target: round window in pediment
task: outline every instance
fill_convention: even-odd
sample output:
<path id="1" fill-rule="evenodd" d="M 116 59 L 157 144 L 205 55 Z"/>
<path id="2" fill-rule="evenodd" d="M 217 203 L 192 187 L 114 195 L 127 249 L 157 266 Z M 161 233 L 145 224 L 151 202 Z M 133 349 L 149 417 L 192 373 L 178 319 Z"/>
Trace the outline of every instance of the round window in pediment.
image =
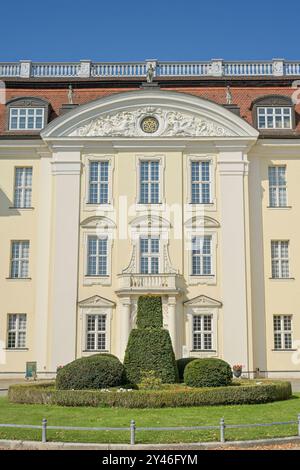
<path id="1" fill-rule="evenodd" d="M 143 132 L 150 134 L 154 133 L 158 130 L 159 124 L 158 120 L 154 117 L 152 116 L 148 116 L 144 118 L 143 118 L 141 122 L 141 128 Z"/>

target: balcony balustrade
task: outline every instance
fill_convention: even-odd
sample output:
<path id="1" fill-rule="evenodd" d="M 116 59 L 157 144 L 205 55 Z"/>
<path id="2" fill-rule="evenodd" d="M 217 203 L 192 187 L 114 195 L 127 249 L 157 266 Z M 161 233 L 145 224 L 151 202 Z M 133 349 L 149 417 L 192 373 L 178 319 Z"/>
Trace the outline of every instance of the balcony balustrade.
<path id="1" fill-rule="evenodd" d="M 33 62 L 26 60 L 15 62 L 0 63 L 0 78 L 85 78 L 141 78 L 146 77 L 148 66 L 151 62 L 154 68 L 154 77 L 161 78 L 176 77 L 180 78 L 217 76 L 218 77 L 239 77 L 296 76 L 300 76 L 300 61 L 287 61 L 283 59 L 274 59 L 266 61 L 225 61 L 221 59 L 213 59 L 210 61 L 196 61 L 182 62 L 178 61 L 170 62 L 154 60 L 135 62 L 93 62 L 89 60 L 82 60 L 78 62 Z"/>

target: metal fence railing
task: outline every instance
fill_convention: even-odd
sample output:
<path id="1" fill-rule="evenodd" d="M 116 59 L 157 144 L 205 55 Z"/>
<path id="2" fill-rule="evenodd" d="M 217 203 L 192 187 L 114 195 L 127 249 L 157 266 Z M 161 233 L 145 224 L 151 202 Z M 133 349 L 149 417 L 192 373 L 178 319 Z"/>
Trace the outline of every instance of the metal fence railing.
<path id="1" fill-rule="evenodd" d="M 41 443 L 47 443 L 47 430 L 54 430 L 79 431 L 125 431 L 130 432 L 130 445 L 136 445 L 136 436 L 137 432 L 144 431 L 196 431 L 219 430 L 219 442 L 224 443 L 226 442 L 226 429 L 241 429 L 257 427 L 268 427 L 286 425 L 297 425 L 298 430 L 297 435 L 291 437 L 300 437 L 300 412 L 295 420 L 281 422 L 238 424 L 226 424 L 224 418 L 220 419 L 219 425 L 201 426 L 182 426 L 150 427 L 144 427 L 136 426 L 135 420 L 131 420 L 129 427 L 90 427 L 56 426 L 48 425 L 47 419 L 43 418 L 41 425 L 17 424 L 0 423 L 0 428 L 38 429 L 41 430 Z"/>

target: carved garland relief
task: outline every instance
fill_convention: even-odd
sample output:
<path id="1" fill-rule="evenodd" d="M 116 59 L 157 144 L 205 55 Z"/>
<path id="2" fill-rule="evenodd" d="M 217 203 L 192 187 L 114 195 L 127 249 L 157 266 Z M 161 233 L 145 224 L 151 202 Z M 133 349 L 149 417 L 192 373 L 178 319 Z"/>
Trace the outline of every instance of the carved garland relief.
<path id="1" fill-rule="evenodd" d="M 114 114 L 107 114 L 89 121 L 88 123 L 76 129 L 71 135 L 78 136 L 125 137 L 147 136 L 176 137 L 220 136 L 233 136 L 232 131 L 215 122 L 208 119 L 183 113 L 178 111 L 166 110 L 159 108 L 148 107 L 139 109 L 132 111 L 121 111 Z"/>

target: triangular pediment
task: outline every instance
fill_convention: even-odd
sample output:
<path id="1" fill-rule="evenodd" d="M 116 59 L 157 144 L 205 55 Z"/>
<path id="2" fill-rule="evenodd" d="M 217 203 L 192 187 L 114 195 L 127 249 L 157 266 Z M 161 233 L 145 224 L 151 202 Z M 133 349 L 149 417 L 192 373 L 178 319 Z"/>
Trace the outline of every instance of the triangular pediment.
<path id="1" fill-rule="evenodd" d="M 205 295 L 200 295 L 190 300 L 185 302 L 184 305 L 188 307 L 192 307 L 205 308 L 205 307 L 212 308 L 221 308 L 223 304 L 219 301 L 211 298 Z"/>
<path id="2" fill-rule="evenodd" d="M 98 295 L 95 295 L 91 297 L 81 301 L 78 303 L 81 308 L 85 308 L 102 307 L 114 307 L 115 303 L 109 300 Z"/>

